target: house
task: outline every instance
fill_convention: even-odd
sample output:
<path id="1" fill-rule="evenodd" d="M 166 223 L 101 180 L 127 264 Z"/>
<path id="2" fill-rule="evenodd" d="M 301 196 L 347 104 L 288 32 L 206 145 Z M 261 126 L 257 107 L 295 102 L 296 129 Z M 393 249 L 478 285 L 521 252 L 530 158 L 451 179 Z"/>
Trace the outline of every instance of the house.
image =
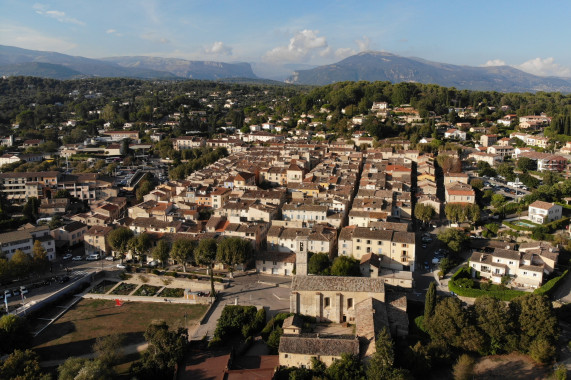
<path id="1" fill-rule="evenodd" d="M 255 263 L 257 273 L 266 274 L 290 276 L 293 275 L 295 264 L 295 253 L 287 252 L 268 251 L 266 252 L 262 252 L 256 256 Z"/>
<path id="2" fill-rule="evenodd" d="M 465 173 L 459 172 L 461 173 L 453 173 L 449 172 L 445 174 L 444 175 L 444 186 L 447 187 L 455 184 L 458 183 L 468 184 L 469 182 L 469 175 Z"/>
<path id="3" fill-rule="evenodd" d="M 513 155 L 514 151 L 514 147 L 507 145 L 494 145 L 492 146 L 488 146 L 487 149 L 486 153 L 497 155 L 504 157 L 510 157 Z"/>
<path id="4" fill-rule="evenodd" d="M 267 234 L 267 246 L 269 251 L 288 252 L 293 252 L 297 254 L 311 252 L 332 254 L 336 245 L 337 230 L 334 228 L 318 224 L 311 228 L 297 227 L 288 227 L 277 225 L 272 225 Z"/>
<path id="5" fill-rule="evenodd" d="M 480 143 L 481 145 L 487 147 L 496 144 L 496 143 L 498 140 L 498 135 L 496 134 L 484 134 L 480 136 Z"/>
<path id="6" fill-rule="evenodd" d="M 335 337 L 321 336 L 318 334 L 284 334 L 280 339 L 279 347 L 278 351 L 279 355 L 279 364 L 283 366 L 305 368 L 311 368 L 311 358 L 317 358 L 329 367 L 334 362 L 341 359 L 342 355 L 346 353 L 353 355 L 359 355 L 359 341 L 356 336 L 339 336 Z"/>
<path id="7" fill-rule="evenodd" d="M 108 234 L 114 229 L 112 227 L 100 226 L 92 226 L 84 235 L 84 243 L 85 255 L 88 256 L 92 254 L 99 254 L 102 256 L 106 256 L 111 254 L 111 249 L 107 238 Z"/>
<path id="8" fill-rule="evenodd" d="M 80 243 L 84 240 L 84 236 L 88 229 L 88 227 L 86 224 L 76 221 L 74 221 L 66 225 L 55 229 L 51 231 L 51 234 L 56 241 L 57 246 L 67 246 L 69 247 L 74 246 Z"/>
<path id="9" fill-rule="evenodd" d="M 177 138 L 173 139 L 173 148 L 178 151 L 186 149 L 200 148 L 206 145 L 206 139 L 198 137 L 182 136 Z"/>
<path id="10" fill-rule="evenodd" d="M 67 211 L 70 204 L 70 198 L 54 198 L 52 199 L 42 199 L 38 210 L 39 214 L 46 215 L 63 214 Z"/>
<path id="11" fill-rule="evenodd" d="M 0 191 L 5 195 L 7 200 L 11 202 L 20 203 L 25 202 L 29 197 L 46 198 L 46 194 L 51 191 L 56 192 L 59 181 L 62 179 L 62 174 L 56 171 L 46 171 L 42 172 L 14 172 L 0 173 Z"/>
<path id="12" fill-rule="evenodd" d="M 338 249 L 339 255 L 351 256 L 359 260 L 369 253 L 374 253 L 380 256 L 380 266 L 386 268 L 395 270 L 414 271 L 416 254 L 415 235 L 413 232 L 397 231 L 386 229 L 381 229 L 374 227 L 358 227 L 350 226 L 342 229 L 339 235 L 338 244 Z"/>
<path id="13" fill-rule="evenodd" d="M 502 162 L 503 160 L 503 156 L 499 155 L 491 154 L 483 152 L 473 152 L 468 155 L 468 158 L 471 159 L 475 160 L 477 162 L 484 161 L 482 162 L 486 162 L 492 167 Z"/>
<path id="14" fill-rule="evenodd" d="M 526 157 L 531 159 L 537 162 L 537 170 L 541 172 L 546 171 L 554 171 L 561 172 L 565 170 L 567 166 L 567 160 L 565 157 L 557 155 L 532 151 L 523 152 L 518 155 L 518 157 Z"/>
<path id="15" fill-rule="evenodd" d="M 18 154 L 11 153 L 7 153 L 0 156 L 0 166 L 2 166 L 14 163 L 21 161 L 21 160 Z"/>
<path id="16" fill-rule="evenodd" d="M 121 131 L 106 131 L 101 134 L 108 136 L 109 136 L 110 141 L 117 142 L 117 141 L 121 141 L 125 139 L 128 139 L 138 141 L 139 137 L 139 132 L 137 131 L 132 131 L 125 130 Z"/>
<path id="17" fill-rule="evenodd" d="M 463 141 L 466 140 L 466 132 L 460 130 L 458 129 L 452 128 L 450 129 L 449 129 L 445 132 L 444 137 L 447 138 L 461 140 Z"/>
<path id="18" fill-rule="evenodd" d="M 32 255 L 35 241 L 39 240 L 46 251 L 49 261 L 56 259 L 56 252 L 54 239 L 50 236 L 49 227 L 47 226 L 42 226 L 34 227 L 30 225 L 26 225 L 15 231 L 0 234 L 0 252 L 6 259 L 10 259 L 18 249 L 27 254 Z"/>
<path id="19" fill-rule="evenodd" d="M 528 215 L 531 221 L 541 224 L 561 219 L 562 215 L 562 206 L 552 203 L 537 200 L 528 206 Z"/>
<path id="20" fill-rule="evenodd" d="M 458 182 L 445 188 L 445 199 L 447 203 L 464 203 L 475 204 L 475 192 L 471 186 L 466 184 Z"/>

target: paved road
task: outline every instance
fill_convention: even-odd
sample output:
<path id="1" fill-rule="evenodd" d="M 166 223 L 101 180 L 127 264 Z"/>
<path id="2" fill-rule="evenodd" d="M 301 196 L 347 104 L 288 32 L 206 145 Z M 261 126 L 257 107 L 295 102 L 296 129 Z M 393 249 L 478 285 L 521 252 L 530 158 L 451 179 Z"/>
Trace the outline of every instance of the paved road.
<path id="1" fill-rule="evenodd" d="M 237 277 L 232 280 L 231 286 L 220 293 L 216 302 L 212 307 L 206 320 L 191 333 L 191 340 L 199 340 L 206 336 L 212 337 L 218 320 L 225 306 L 234 304 L 243 305 L 264 306 L 267 312 L 268 318 L 280 312 L 289 312 L 289 302 L 291 277 L 263 276 L 256 273 Z"/>

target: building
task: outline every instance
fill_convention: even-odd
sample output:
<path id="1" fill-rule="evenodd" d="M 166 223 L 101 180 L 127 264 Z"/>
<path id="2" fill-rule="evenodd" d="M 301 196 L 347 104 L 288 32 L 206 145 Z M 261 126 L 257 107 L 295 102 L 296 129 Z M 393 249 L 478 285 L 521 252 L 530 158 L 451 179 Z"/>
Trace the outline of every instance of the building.
<path id="1" fill-rule="evenodd" d="M 311 361 L 314 357 L 322 362 L 329 367 L 334 361 L 341 359 L 342 354 L 347 353 L 353 355 L 359 355 L 359 341 L 357 337 L 352 335 L 332 337 L 324 336 L 317 334 L 285 334 L 281 337 L 278 351 L 280 365 L 293 367 L 306 368 L 311 368 Z"/>
<path id="2" fill-rule="evenodd" d="M 132 131 L 125 130 L 121 131 L 106 131 L 101 134 L 109 136 L 111 141 L 121 141 L 125 139 L 129 139 L 131 140 L 138 141 L 139 137 L 139 132 L 137 131 Z"/>
<path id="3" fill-rule="evenodd" d="M 200 148 L 206 145 L 206 139 L 198 137 L 182 136 L 177 138 L 173 139 L 173 148 L 178 151 L 186 149 Z"/>
<path id="4" fill-rule="evenodd" d="M 528 206 L 528 216 L 531 221 L 541 224 L 561 219 L 562 215 L 562 206 L 552 203 L 537 200 Z"/>
<path id="5" fill-rule="evenodd" d="M 92 254 L 98 254 L 102 256 L 106 256 L 111 254 L 111 248 L 107 240 L 107 236 L 113 229 L 112 227 L 100 226 L 92 226 L 84 235 L 84 241 L 85 255 L 88 256 Z"/>
<path id="6" fill-rule="evenodd" d="M 51 234 L 56 241 L 58 246 L 67 246 L 69 247 L 74 246 L 82 242 L 85 234 L 88 230 L 88 226 L 81 222 L 75 221 L 63 226 L 55 229 L 51 231 Z"/>
<path id="7" fill-rule="evenodd" d="M 466 140 L 466 132 L 460 130 L 458 129 L 452 128 L 450 129 L 449 129 L 445 132 L 444 137 L 447 138 L 461 140 L 463 141 Z"/>
<path id="8" fill-rule="evenodd" d="M 54 239 L 50 235 L 48 226 L 31 227 L 24 226 L 24 227 L 16 231 L 9 232 L 0 234 L 0 252 L 9 260 L 18 249 L 27 254 L 32 255 L 34 243 L 38 239 L 41 243 L 43 248 L 46 250 L 47 256 L 50 261 L 56 259 L 56 252 Z"/>
<path id="9" fill-rule="evenodd" d="M 291 252 L 275 252 L 269 251 L 267 252 L 263 252 L 257 255 L 255 260 L 256 270 L 258 273 L 265 274 L 280 275 L 289 276 L 293 275 L 294 267 L 295 269 L 296 254 Z"/>
<path id="10" fill-rule="evenodd" d="M 567 160 L 565 157 L 557 155 L 532 151 L 528 151 L 526 152 L 522 152 L 517 155 L 517 157 L 526 157 L 531 159 L 537 162 L 537 170 L 541 172 L 546 171 L 553 171 L 562 172 L 566 169 L 567 165 Z"/>
<path id="11" fill-rule="evenodd" d="M 11 202 L 20 203 L 24 202 L 30 197 L 45 198 L 48 193 L 57 191 L 58 182 L 62 177 L 61 173 L 54 171 L 48 171 L 44 172 L 16 172 L 0 173 L 0 179 L 1 191 L 5 195 L 7 200 Z"/>
<path id="12" fill-rule="evenodd" d="M 314 317 L 319 321 L 328 321 L 338 323 L 355 321 L 355 305 L 368 298 L 372 298 L 381 302 L 385 302 L 385 288 L 384 281 L 379 278 L 375 278 L 328 276 L 313 276 L 295 275 L 292 281 L 290 301 L 290 312 L 297 313 Z"/>
<path id="13" fill-rule="evenodd" d="M 497 134 L 484 134 L 480 136 L 480 143 L 481 145 L 486 147 L 494 145 L 498 141 L 498 137 Z"/>
<path id="14" fill-rule="evenodd" d="M 471 186 L 463 183 L 457 183 L 450 186 L 446 187 L 445 192 L 445 199 L 447 203 L 464 203 L 475 204 L 475 192 Z"/>

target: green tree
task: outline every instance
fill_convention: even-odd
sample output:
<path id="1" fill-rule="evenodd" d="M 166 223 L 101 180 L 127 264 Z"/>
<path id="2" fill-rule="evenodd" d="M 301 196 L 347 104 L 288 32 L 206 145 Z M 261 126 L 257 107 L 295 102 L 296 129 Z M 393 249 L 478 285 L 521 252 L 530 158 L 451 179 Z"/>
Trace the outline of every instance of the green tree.
<path id="1" fill-rule="evenodd" d="M 19 249 L 18 248 L 12 256 L 10 260 L 10 266 L 15 277 L 19 277 L 26 276 L 31 271 L 32 267 L 32 259 L 30 256 Z"/>
<path id="2" fill-rule="evenodd" d="M 345 256 L 339 256 L 335 258 L 331 267 L 331 274 L 335 276 L 360 276 L 360 272 L 359 261 L 351 257 Z"/>
<path id="3" fill-rule="evenodd" d="M 15 350 L 0 364 L 0 378 L 10 380 L 49 380 L 50 376 L 41 372 L 38 355 L 33 350 Z"/>
<path id="4" fill-rule="evenodd" d="M 217 247 L 217 251 L 216 260 L 221 263 L 227 266 L 232 275 L 235 266 L 239 264 L 245 264 L 252 259 L 253 248 L 251 242 L 248 240 L 237 237 L 229 237 L 221 240 Z"/>
<path id="5" fill-rule="evenodd" d="M 110 232 L 108 236 L 108 240 L 109 244 L 113 250 L 119 253 L 122 262 L 129 247 L 128 246 L 130 239 L 134 236 L 133 231 L 125 227 L 120 227 Z"/>
<path id="6" fill-rule="evenodd" d="M 125 337 L 121 334 L 113 334 L 105 336 L 98 337 L 95 342 L 93 346 L 93 351 L 97 359 L 107 366 L 111 367 L 119 363 L 123 355 L 122 351 L 122 347 Z"/>
<path id="7" fill-rule="evenodd" d="M 463 249 L 466 242 L 467 242 L 468 238 L 464 232 L 454 228 L 450 228 L 443 231 L 438 234 L 437 237 L 440 241 L 447 245 L 450 250 L 455 253 L 459 253 Z"/>
<path id="8" fill-rule="evenodd" d="M 537 170 L 537 161 L 531 159 L 527 157 L 520 157 L 517 162 L 517 168 L 524 172 L 533 171 Z"/>
<path id="9" fill-rule="evenodd" d="M 473 358 L 466 354 L 462 354 L 458 359 L 456 363 L 453 368 L 454 380 L 469 380 L 473 379 L 474 368 L 475 362 Z"/>
<path id="10" fill-rule="evenodd" d="M 328 254 L 324 253 L 315 253 L 311 255 L 308 264 L 308 272 L 311 274 L 321 275 L 324 274 L 328 274 L 329 270 L 328 270 L 331 264 Z"/>
<path id="11" fill-rule="evenodd" d="M 35 223 L 35 222 L 38 218 L 38 210 L 40 205 L 40 201 L 35 197 L 29 197 L 26 202 L 24 206 L 22 211 L 24 215 L 28 218 L 28 220 Z"/>
<path id="12" fill-rule="evenodd" d="M 138 202 L 142 202 L 145 195 L 149 194 L 153 189 L 154 188 L 151 182 L 150 181 L 145 179 L 145 180 L 141 181 L 138 186 L 136 192 L 136 197 Z"/>
<path id="13" fill-rule="evenodd" d="M 540 339 L 548 340 L 548 342 L 555 343 L 558 337 L 559 331 L 557 320 L 550 301 L 547 297 L 536 294 L 526 294 L 511 301 L 510 306 L 517 319 L 520 333 L 520 349 L 528 350 L 533 340 Z"/>
<path id="14" fill-rule="evenodd" d="M 426 205 L 421 203 L 417 203 L 415 206 L 414 212 L 415 218 L 421 221 L 426 224 L 430 222 L 435 215 L 436 213 L 434 209 L 431 205 Z"/>
<path id="15" fill-rule="evenodd" d="M 184 356 L 188 340 L 186 329 L 180 328 L 177 330 L 170 330 L 165 321 L 149 325 L 144 335 L 148 345 L 147 350 L 143 353 L 143 357 L 134 370 L 138 375 L 144 379 L 172 378 L 175 366 L 181 361 Z"/>
<path id="16" fill-rule="evenodd" d="M 30 332 L 30 328 L 26 319 L 10 314 L 5 314 L 0 319 L 0 353 L 4 353 L 6 354 L 11 352 L 15 349 L 23 349 L 28 347 L 31 342 L 32 337 Z"/>
<path id="17" fill-rule="evenodd" d="M 159 240 L 159 241 L 156 246 L 152 251 L 152 257 L 156 260 L 160 261 L 163 267 L 167 264 L 169 257 L 169 256 L 171 249 L 170 244 L 165 240 Z"/>
<path id="18" fill-rule="evenodd" d="M 44 248 L 39 240 L 36 240 L 32 249 L 33 255 L 33 267 L 36 272 L 41 273 L 48 269 L 50 265 L 46 250 Z"/>
<path id="19" fill-rule="evenodd" d="M 183 265 L 183 271 L 186 272 L 186 264 L 190 261 L 194 261 L 194 250 L 196 247 L 195 241 L 188 239 L 178 239 L 174 241 L 171 249 L 170 256 L 172 259 Z"/>
<path id="20" fill-rule="evenodd" d="M 503 194 L 493 194 L 491 198 L 491 204 L 494 208 L 498 208 L 502 206 L 505 202 L 506 200 Z"/>
<path id="21" fill-rule="evenodd" d="M 550 362 L 555 358 L 556 354 L 556 348 L 554 344 L 548 340 L 543 338 L 539 338 L 532 341 L 528 351 L 531 357 L 538 362 L 542 364 L 546 364 Z"/>
<path id="22" fill-rule="evenodd" d="M 81 369 L 85 366 L 89 359 L 76 357 L 70 357 L 63 363 L 58 367 L 58 380 L 75 380 L 76 377 Z"/>
<path id="23" fill-rule="evenodd" d="M 143 256 L 149 251 L 152 246 L 152 242 L 149 234 L 144 232 L 136 236 L 133 236 L 129 241 L 127 245 L 128 250 L 130 250 L 134 256 L 137 256 L 142 266 L 143 260 Z"/>
<path id="24" fill-rule="evenodd" d="M 513 321 L 513 316 L 507 304 L 495 298 L 486 296 L 476 298 L 474 305 L 474 311 L 477 324 L 479 329 L 481 329 L 486 336 L 487 346 L 489 347 L 486 351 L 491 354 L 499 354 L 503 352 L 511 352 L 517 349 L 517 335 L 515 331 L 515 327 Z"/>
<path id="25" fill-rule="evenodd" d="M 357 355 L 352 355 L 348 353 L 343 353 L 341 359 L 334 362 L 327 368 L 326 373 L 329 379 L 334 380 L 344 380 L 348 379 L 357 380 L 365 378 L 365 374 L 360 360 Z"/>
<path id="26" fill-rule="evenodd" d="M 215 296 L 213 267 L 216 261 L 217 251 L 217 243 L 215 239 L 211 238 L 201 239 L 198 245 L 194 252 L 195 260 L 197 264 L 207 266 L 210 276 L 211 286 L 211 296 L 214 297 Z"/>
<path id="27" fill-rule="evenodd" d="M 75 380 L 103 380 L 112 378 L 114 374 L 111 368 L 105 363 L 99 360 L 88 360 L 76 375 Z"/>
<path id="28" fill-rule="evenodd" d="M 427 292 L 425 296 L 424 319 L 425 326 L 429 320 L 433 315 L 436 304 L 436 284 L 433 280 L 429 286 Z"/>

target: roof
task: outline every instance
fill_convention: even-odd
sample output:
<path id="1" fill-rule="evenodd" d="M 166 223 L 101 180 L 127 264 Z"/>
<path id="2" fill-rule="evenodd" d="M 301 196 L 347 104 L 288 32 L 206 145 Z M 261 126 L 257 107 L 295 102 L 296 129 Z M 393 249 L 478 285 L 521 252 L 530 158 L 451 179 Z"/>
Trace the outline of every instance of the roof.
<path id="1" fill-rule="evenodd" d="M 287 353 L 309 355 L 332 356 L 340 356 L 345 353 L 349 353 L 355 355 L 359 355 L 359 340 L 352 336 L 342 337 L 319 337 L 319 335 L 313 334 L 309 336 L 287 335 L 282 335 L 279 346 L 279 353 Z"/>
<path id="2" fill-rule="evenodd" d="M 87 227 L 87 225 L 83 223 L 78 221 L 74 221 L 60 228 L 68 232 L 72 232 L 78 230 L 82 228 Z"/>
<path id="3" fill-rule="evenodd" d="M 548 210 L 555 206 L 557 206 L 553 203 L 546 202 L 538 200 L 529 205 L 529 207 L 532 207 L 541 209 Z"/>
<path id="4" fill-rule="evenodd" d="M 341 276 L 294 276 L 291 288 L 292 292 L 297 291 L 320 291 L 353 292 L 380 293 L 384 293 L 385 291 L 383 279 L 375 278 L 347 277 Z"/>
<path id="5" fill-rule="evenodd" d="M 114 229 L 112 227 L 100 226 L 92 226 L 86 233 L 86 235 L 105 236 Z"/>

